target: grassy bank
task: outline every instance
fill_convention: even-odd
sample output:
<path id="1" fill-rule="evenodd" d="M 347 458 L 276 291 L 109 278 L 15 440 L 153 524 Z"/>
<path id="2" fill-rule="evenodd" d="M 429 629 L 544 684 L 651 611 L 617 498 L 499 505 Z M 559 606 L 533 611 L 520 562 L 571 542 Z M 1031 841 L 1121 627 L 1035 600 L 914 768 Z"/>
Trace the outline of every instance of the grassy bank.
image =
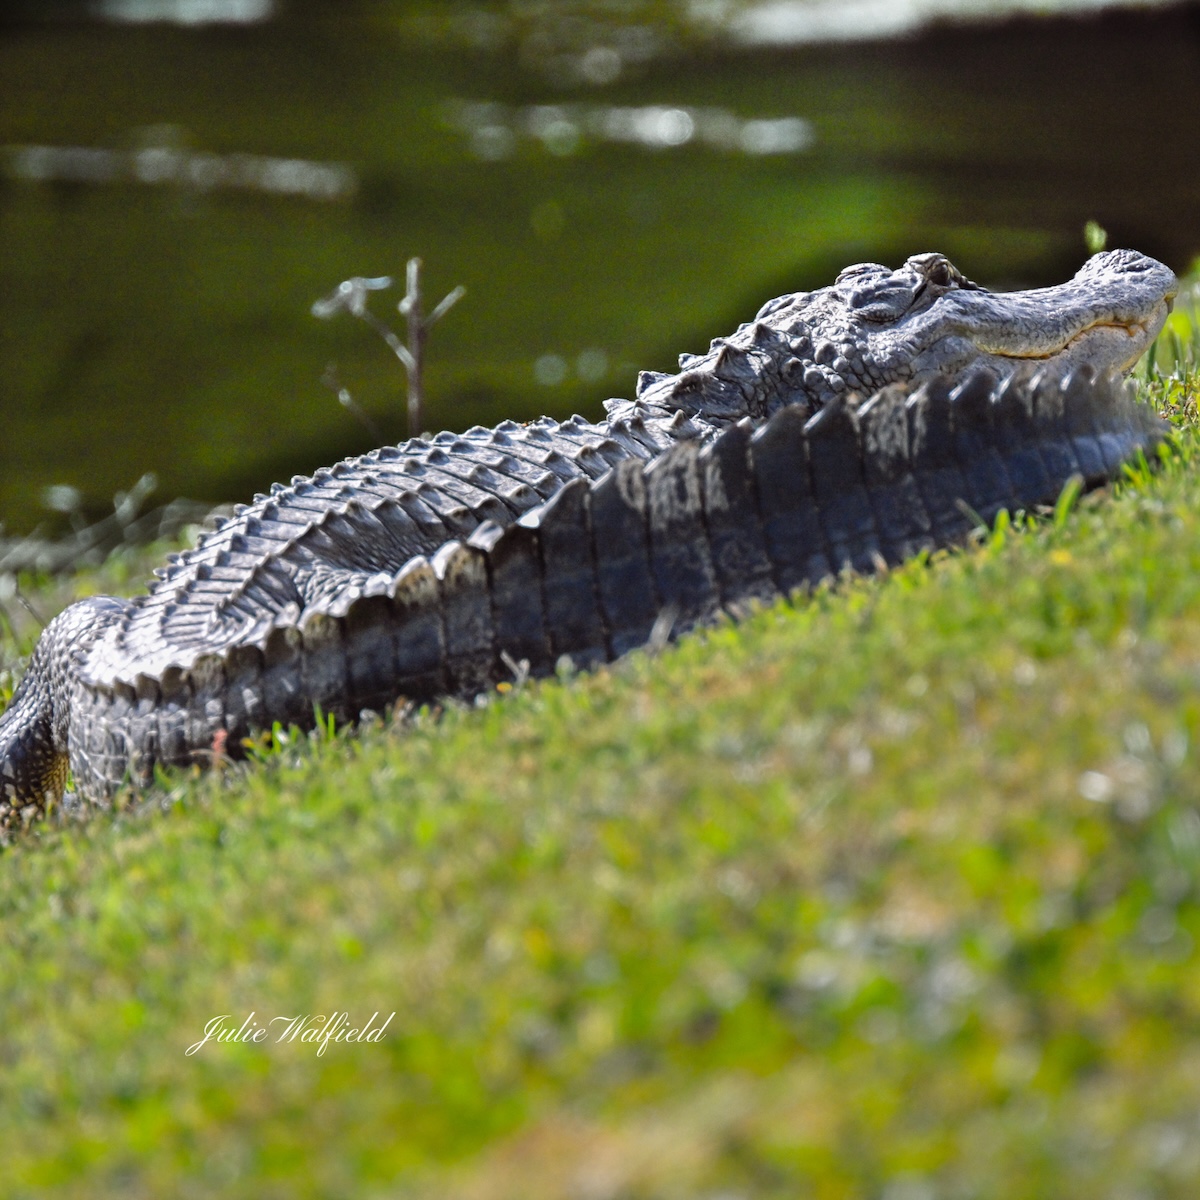
<path id="1" fill-rule="evenodd" d="M 833 589 L 590 675 L 528 687 L 485 707 L 348 738 L 288 745 L 254 771 L 180 783 L 145 809 L 37 828 L 0 860 L 0 1156 L 7 1195 L 591 1197 L 1186 1197 L 1200 1178 L 1200 521 L 1196 404 L 1174 388 L 1181 432 L 1160 470 L 1083 501 L 1065 521 L 1000 532 L 974 550 Z M 396 1013 L 375 1044 L 282 1042 L 193 1046 L 216 1015 L 251 1021 L 347 1011 L 355 1022 Z"/>

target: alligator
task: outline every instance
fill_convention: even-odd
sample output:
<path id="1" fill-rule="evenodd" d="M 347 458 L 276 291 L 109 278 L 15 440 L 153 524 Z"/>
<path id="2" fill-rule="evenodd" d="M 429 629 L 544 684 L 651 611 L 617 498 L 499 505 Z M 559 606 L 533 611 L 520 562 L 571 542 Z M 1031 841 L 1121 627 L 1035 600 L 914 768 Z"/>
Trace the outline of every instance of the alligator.
<path id="1" fill-rule="evenodd" d="M 585 667 L 848 571 L 871 571 L 930 549 L 959 543 L 998 513 L 1052 504 L 1074 475 L 1091 487 L 1115 478 L 1130 458 L 1153 449 L 1168 428 L 1123 378 L 1160 329 L 1178 288 L 1172 271 L 1150 258 L 1125 250 L 1093 256 L 1068 283 L 1028 292 L 993 293 L 968 280 L 942 254 L 917 254 L 896 271 L 874 263 L 849 267 L 828 287 L 771 300 L 751 321 L 701 355 L 681 355 L 679 373 L 640 373 L 634 400 L 610 400 L 603 422 L 538 420 L 409 440 L 292 480 L 240 507 L 158 571 L 147 593 L 126 601 L 99 596 L 73 604 L 48 625 L 0 723 L 0 831 L 16 830 L 62 798 L 69 771 L 81 800 L 104 805 L 124 788 L 147 789 L 159 768 L 209 764 L 221 754 L 238 757 L 253 734 L 276 725 L 311 728 L 320 714 L 348 723 L 403 699 L 416 704 L 477 696 L 516 673 L 547 674 L 566 658 Z"/>

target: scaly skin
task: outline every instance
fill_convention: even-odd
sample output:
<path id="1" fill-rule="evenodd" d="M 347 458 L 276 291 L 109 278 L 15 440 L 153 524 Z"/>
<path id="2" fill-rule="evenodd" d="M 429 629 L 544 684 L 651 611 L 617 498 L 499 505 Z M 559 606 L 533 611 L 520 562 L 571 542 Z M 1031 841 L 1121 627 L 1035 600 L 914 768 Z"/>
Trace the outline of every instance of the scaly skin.
<path id="1" fill-rule="evenodd" d="M 915 427 L 905 435 L 908 486 L 926 492 L 921 537 L 885 534 L 886 520 L 868 541 L 884 559 L 919 544 L 943 544 L 963 535 L 945 508 L 954 501 L 1030 506 L 1069 464 L 1095 483 L 1113 475 L 1121 457 L 1153 443 L 1158 428 L 1121 396 L 1089 382 L 1130 368 L 1160 329 L 1178 285 L 1168 268 L 1127 250 L 1094 257 L 1066 284 L 1033 292 L 994 294 L 971 283 L 940 255 L 917 255 L 896 272 L 871 264 L 848 268 L 830 288 L 771 301 L 752 322 L 699 357 L 684 356 L 677 376 L 641 375 L 635 401 L 609 401 L 606 422 L 505 424 L 376 451 L 258 497 L 164 569 L 148 594 L 130 601 L 96 600 L 71 607 L 48 627 L 0 728 L 0 826 L 11 829 L 60 796 L 68 758 L 84 796 L 102 800 L 127 781 L 146 785 L 155 767 L 211 759 L 214 734 L 235 754 L 240 736 L 279 720 L 311 723 L 313 703 L 350 720 L 365 695 L 376 708 L 402 695 L 466 694 L 493 681 L 507 632 L 493 629 L 485 649 L 456 652 L 453 612 L 438 609 L 454 594 L 455 547 L 483 528 L 484 541 L 515 523 L 539 533 L 538 585 L 544 598 L 561 592 L 568 627 L 575 613 L 592 634 L 533 634 L 533 642 L 588 661 L 620 652 L 648 634 L 643 622 L 590 607 L 610 578 L 596 572 L 599 512 L 628 530 L 629 511 L 605 506 L 618 478 L 630 487 L 681 441 L 742 454 L 729 427 L 787 429 L 811 417 L 816 432 L 788 462 L 818 479 L 836 462 L 874 478 L 891 459 L 874 423 L 863 433 L 846 398 L 927 384 L 912 412 L 936 426 L 940 409 L 958 414 L 943 451 Z M 377 667 L 358 632 L 366 597 L 386 605 L 401 657 L 438 624 L 428 675 Z M 814 569 L 794 578 L 776 564 L 770 581 L 725 582 L 720 601 L 779 592 L 847 563 L 869 570 L 872 554 L 841 556 L 838 538 L 814 555 Z M 729 476 L 776 532 L 790 501 L 774 492 L 770 455 Z M 710 552 L 692 547 L 700 508 L 713 505 L 713 479 L 694 484 L 679 476 L 680 561 Z M 829 504 L 867 513 L 857 492 L 826 488 L 818 496 L 825 539 L 839 523 Z M 588 511 L 587 528 L 555 550 L 565 488 Z M 1056 469 L 1020 473 L 1021 489 L 969 483 L 979 471 L 1013 475 L 1030 455 Z M 994 382 L 1020 367 L 1041 366 L 1039 381 L 997 393 Z M 1020 454 L 1002 467 L 990 440 L 1012 438 L 1016 419 Z M 972 383 L 951 403 L 950 387 L 981 366 L 992 374 Z M 842 412 L 851 413 L 853 439 L 829 440 Z M 1067 418 L 1053 380 L 1072 371 Z M 642 600 L 656 603 L 677 584 L 659 579 Z M 783 408 L 795 414 L 792 426 L 771 421 Z M 507 606 L 514 631 L 529 614 Z"/>
<path id="2" fill-rule="evenodd" d="M 807 403 L 812 411 L 851 391 L 866 396 L 893 382 L 920 383 L 939 374 L 955 382 L 974 367 L 988 367 L 1002 377 L 1023 362 L 1054 366 L 1059 375 L 1086 363 L 1099 372 L 1130 370 L 1160 330 L 1179 285 L 1172 272 L 1160 263 L 1132 251 L 1118 250 L 1092 257 L 1070 281 L 1048 289 L 994 294 L 967 280 L 940 254 L 917 254 L 896 272 L 872 263 L 845 268 L 831 287 L 772 300 L 731 338 L 715 340 L 708 355 L 680 357 L 681 373 L 670 377 L 643 373 L 639 381 L 639 400 L 668 412 L 681 410 L 712 424 L 767 417 L 788 403 Z M 610 402 L 609 411 L 620 411 L 620 403 Z"/>

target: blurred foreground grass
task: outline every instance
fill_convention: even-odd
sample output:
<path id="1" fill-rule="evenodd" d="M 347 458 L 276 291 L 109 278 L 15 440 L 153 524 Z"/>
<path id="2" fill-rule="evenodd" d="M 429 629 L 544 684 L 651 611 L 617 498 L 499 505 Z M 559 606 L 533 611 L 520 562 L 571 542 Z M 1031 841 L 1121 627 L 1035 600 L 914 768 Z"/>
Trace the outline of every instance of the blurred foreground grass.
<path id="1" fill-rule="evenodd" d="M 0 1151 L 6 1195 L 296 1197 L 396 1196 L 539 1197 L 1194 1197 L 1200 1178 L 1200 438 L 1191 379 L 1147 385 L 1176 416 L 1178 442 L 1157 471 L 1085 500 L 1061 527 L 1009 528 L 971 551 L 830 589 L 587 676 L 535 685 L 487 706 L 323 742 L 298 741 L 249 772 L 187 782 L 149 808 L 36 828 L 0 861 Z M 280 1044 L 191 1046 L 219 1013 L 241 1022 L 336 1012 L 396 1014 L 379 1044 Z"/>

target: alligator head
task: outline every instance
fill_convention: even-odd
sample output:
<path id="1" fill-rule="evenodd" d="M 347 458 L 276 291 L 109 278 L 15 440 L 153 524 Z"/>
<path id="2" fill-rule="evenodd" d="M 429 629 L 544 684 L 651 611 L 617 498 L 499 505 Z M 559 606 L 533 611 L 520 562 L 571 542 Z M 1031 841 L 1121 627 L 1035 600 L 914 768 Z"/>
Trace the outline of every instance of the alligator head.
<path id="1" fill-rule="evenodd" d="M 870 262 L 846 268 L 830 287 L 773 299 L 731 338 L 714 340 L 708 355 L 681 357 L 679 375 L 640 375 L 637 398 L 645 405 L 725 421 L 766 416 L 785 404 L 802 403 L 815 410 L 843 392 L 867 395 L 890 383 L 918 383 L 937 375 L 956 379 L 983 365 L 1002 376 L 1031 361 L 1049 365 L 1060 374 L 1086 364 L 1099 373 L 1128 371 L 1159 333 L 1178 288 L 1176 276 L 1163 264 L 1131 250 L 1118 250 L 1094 256 L 1065 284 L 1031 291 L 996 293 L 971 282 L 940 253 L 915 254 L 898 271 Z"/>

